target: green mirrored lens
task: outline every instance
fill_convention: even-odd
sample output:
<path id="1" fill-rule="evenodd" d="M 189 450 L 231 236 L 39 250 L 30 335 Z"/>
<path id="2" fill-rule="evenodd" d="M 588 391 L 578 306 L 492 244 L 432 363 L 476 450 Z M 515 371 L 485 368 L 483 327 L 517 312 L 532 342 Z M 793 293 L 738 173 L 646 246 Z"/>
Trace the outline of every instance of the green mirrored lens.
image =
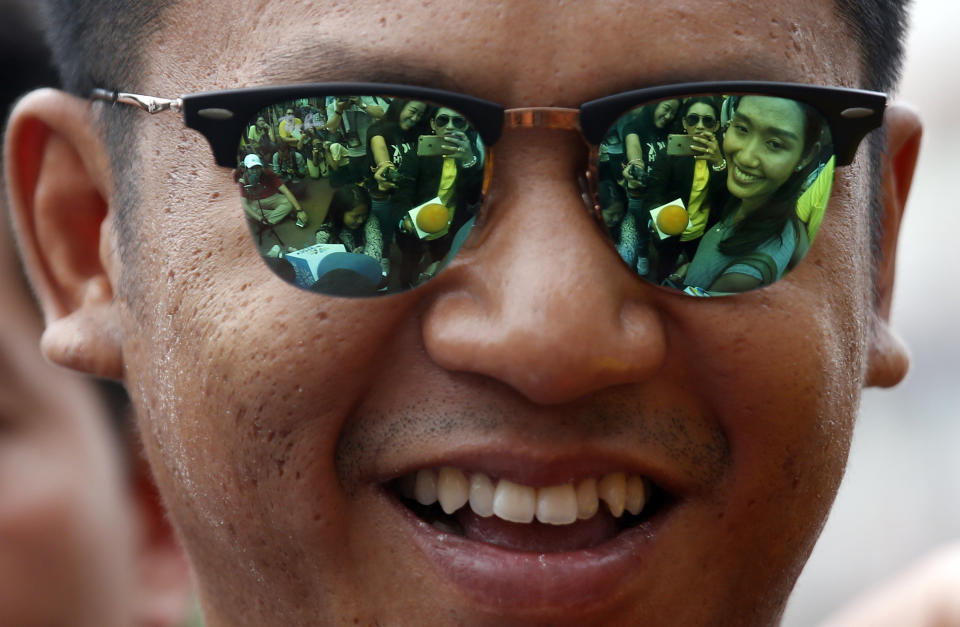
<path id="1" fill-rule="evenodd" d="M 461 113 L 437 104 L 389 97 L 340 95 L 283 101 L 263 108 L 249 121 L 238 149 L 236 178 L 240 189 L 240 201 L 258 252 L 277 275 L 302 288 L 335 296 L 372 296 L 405 291 L 430 279 L 451 260 L 468 234 L 480 206 L 485 158 L 484 148 L 475 129 Z"/>
<path id="2" fill-rule="evenodd" d="M 765 286 L 779 280 L 801 260 L 815 237 L 830 196 L 835 160 L 829 128 L 822 115 L 801 101 L 754 94 L 709 94 L 650 102 L 629 111 L 613 124 L 599 149 L 597 188 L 603 221 L 624 262 L 646 280 L 699 296 L 737 293 Z"/>

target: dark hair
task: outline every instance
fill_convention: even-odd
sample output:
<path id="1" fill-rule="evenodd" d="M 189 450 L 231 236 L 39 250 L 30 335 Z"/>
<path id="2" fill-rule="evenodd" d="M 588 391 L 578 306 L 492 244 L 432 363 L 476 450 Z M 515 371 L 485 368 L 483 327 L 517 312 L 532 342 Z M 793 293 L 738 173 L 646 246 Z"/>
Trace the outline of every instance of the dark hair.
<path id="1" fill-rule="evenodd" d="M 796 215 L 796 204 L 806 179 L 817 165 L 815 153 L 809 163 L 799 170 L 792 173 L 788 178 L 773 194 L 762 210 L 752 213 L 748 219 L 744 220 L 737 225 L 732 234 L 719 243 L 718 248 L 720 252 L 728 256 L 737 257 L 753 252 L 761 245 L 773 237 L 782 237 L 782 233 L 788 221 L 793 221 L 794 229 L 800 228 Z M 801 153 L 801 160 L 808 157 L 820 139 L 824 124 L 823 118 L 817 111 L 802 103 L 797 103 L 804 115 L 803 147 Z M 724 212 L 733 210 L 740 204 L 736 198 L 730 198 Z M 734 110 L 742 100 L 742 97 L 734 104 Z"/>
<path id="2" fill-rule="evenodd" d="M 663 139 L 671 132 L 680 116 L 680 112 L 682 108 L 682 101 L 678 98 L 667 98 L 662 100 L 643 106 L 637 116 L 636 128 L 641 141 L 655 139 Z M 678 102 L 677 110 L 671 122 L 665 128 L 660 128 L 656 127 L 655 112 L 662 102 L 674 101 Z"/>
<path id="3" fill-rule="evenodd" d="M 713 108 L 715 112 L 719 114 L 720 107 L 721 105 L 719 97 L 713 96 L 704 96 L 693 96 L 682 99 L 679 108 L 679 117 L 686 115 L 693 106 L 697 104 L 705 104 Z"/>
<path id="4" fill-rule="evenodd" d="M 356 185 L 348 185 L 336 189 L 331 199 L 328 212 L 327 221 L 330 222 L 338 229 L 342 227 L 344 214 L 359 205 L 365 205 L 369 208 L 372 206 L 368 192 L 364 189 Z"/>
<path id="5" fill-rule="evenodd" d="M 162 27 L 159 17 L 175 0 L 45 0 L 43 8 L 47 39 L 64 90 L 86 99 L 94 87 L 111 88 L 126 91 L 142 91 L 141 84 L 147 62 L 151 57 L 143 52 L 143 42 Z M 139 205 L 140 195 L 139 183 L 140 163 L 136 151 L 136 134 L 143 119 L 141 112 L 132 107 L 103 105 L 100 109 L 99 118 L 117 184 L 113 188 L 116 206 L 119 251 L 122 258 L 131 259 L 136 254 L 139 241 L 134 213 Z M 133 273 L 128 270 L 132 264 L 122 264 L 120 280 L 124 288 L 135 294 L 139 283 Z"/>
<path id="6" fill-rule="evenodd" d="M 399 123 L 400 114 L 404 108 L 411 100 L 407 99 L 395 98 L 391 100 L 391 101 L 384 115 L 384 119 L 391 122 Z"/>
<path id="7" fill-rule="evenodd" d="M 395 98 L 390 102 L 384 116 L 384 121 L 392 125 L 400 137 L 407 141 L 423 133 L 427 123 L 430 106 L 425 103 L 423 103 L 425 108 L 423 114 L 414 126 L 408 130 L 403 130 L 400 125 L 400 115 L 405 107 L 412 102 L 423 102 L 408 99 Z"/>

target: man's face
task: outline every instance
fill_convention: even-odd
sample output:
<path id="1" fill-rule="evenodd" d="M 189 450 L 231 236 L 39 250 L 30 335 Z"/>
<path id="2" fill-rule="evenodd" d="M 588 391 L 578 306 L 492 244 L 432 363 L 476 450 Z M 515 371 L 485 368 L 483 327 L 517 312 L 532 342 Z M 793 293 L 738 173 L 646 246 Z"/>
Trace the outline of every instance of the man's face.
<path id="1" fill-rule="evenodd" d="M 457 111 L 444 107 L 438 109 L 430 123 L 435 135 L 463 134 L 466 123 L 462 116 Z"/>
<path id="2" fill-rule="evenodd" d="M 684 111 L 684 117 L 682 123 L 684 129 L 687 134 L 702 136 L 711 134 L 717 130 L 718 122 L 718 116 L 714 108 L 705 103 L 695 103 Z M 692 124 L 688 123 L 691 119 L 695 122 Z"/>
<path id="3" fill-rule="evenodd" d="M 141 147 L 159 153 L 141 168 L 137 258 L 127 260 L 121 336 L 128 377 L 160 488 L 195 565 L 209 624 L 425 624 L 725 624 L 770 623 L 777 617 L 825 519 L 843 470 L 865 366 L 871 291 L 865 160 L 838 171 L 831 206 L 807 260 L 786 279 L 767 289 L 726 299 L 695 299 L 658 290 L 633 277 L 583 207 L 575 177 L 586 165 L 586 150 L 577 134 L 552 130 L 506 130 L 495 148 L 497 166 L 479 233 L 428 287 L 374 301 L 328 298 L 286 286 L 265 267 L 250 242 L 228 169 L 215 167 L 206 142 L 174 117 L 142 119 Z M 179 38 L 176 81 L 159 62 L 145 78 L 145 92 L 167 94 L 259 84 L 384 80 L 450 88 L 511 106 L 571 106 L 615 92 L 677 80 L 759 79 L 860 87 L 856 47 L 832 13 L 832 1 L 806 3 L 802 14 L 787 0 L 758 5 L 697 2 L 610 1 L 568 4 L 460 0 L 440 13 L 418 2 L 356 3 L 337 12 L 322 3 L 304 3 L 295 25 L 258 21 L 235 5 L 181 1 L 165 16 L 162 36 Z M 602 511 L 577 525 L 508 524 L 462 512 L 456 522 L 407 506 L 398 485 L 443 466 L 521 485 L 520 492 L 620 476 L 648 481 L 655 499 L 630 525 Z M 220 60 L 199 53 L 210 19 L 222 20 L 233 37 Z M 151 165 L 172 158 L 210 164 L 175 180 Z M 251 42 L 270 42 L 239 66 L 225 61 Z M 276 60 L 295 56 L 313 63 L 296 71 Z"/>

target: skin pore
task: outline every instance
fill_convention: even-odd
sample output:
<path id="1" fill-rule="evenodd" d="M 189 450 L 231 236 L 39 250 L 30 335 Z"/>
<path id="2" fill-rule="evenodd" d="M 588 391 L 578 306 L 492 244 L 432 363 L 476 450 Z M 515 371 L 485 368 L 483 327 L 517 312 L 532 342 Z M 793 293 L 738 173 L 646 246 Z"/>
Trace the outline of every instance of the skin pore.
<path id="1" fill-rule="evenodd" d="M 891 338 L 873 293 L 889 294 L 891 277 L 883 269 L 871 280 L 866 160 L 837 172 L 833 201 L 808 260 L 768 290 L 727 299 L 692 299 L 651 288 L 630 273 L 584 209 L 576 179 L 588 156 L 576 133 L 543 129 L 507 129 L 495 148 L 497 162 L 481 227 L 446 270 L 425 286 L 402 295 L 363 301 L 310 295 L 279 282 L 251 247 L 197 247 L 197 241 L 248 242 L 229 169 L 214 167 L 207 144 L 172 115 L 139 120 L 138 150 L 157 155 L 144 164 L 137 226 L 139 259 L 119 257 L 116 229 L 105 223 L 102 243 L 71 240 L 63 219 L 37 220 L 28 259 L 45 254 L 37 242 L 56 237 L 95 274 L 91 284 L 55 271 L 45 292 L 71 290 L 73 306 L 53 306 L 44 348 L 55 361 L 126 378 L 136 403 L 148 457 L 195 568 L 208 624 L 619 624 L 769 624 L 776 621 L 832 503 L 844 467 L 861 387 L 899 381 L 906 359 Z M 254 9 L 193 0 L 171 7 L 155 39 L 176 38 L 172 62 L 150 67 L 143 91 L 165 95 L 262 83 L 383 79 L 457 89 L 510 106 L 574 106 L 597 97 L 682 76 L 703 80 L 745 78 L 847 85 L 861 84 L 852 38 L 827 1 L 809 3 L 800 14 L 785 0 L 751 8 L 756 21 L 744 27 L 724 3 L 599 2 L 568 5 L 463 1 L 439 12 L 418 2 L 397 2 L 386 17 L 379 6 L 357 3 L 338 12 L 326 3 L 291 3 L 300 17 L 293 25 L 258 21 L 257 38 L 245 37 Z M 620 471 L 646 477 L 671 498 L 645 532 L 610 541 L 600 561 L 583 552 L 523 553 L 437 531 L 401 505 L 389 485 L 416 470 L 450 466 L 540 488 Z M 84 197 L 112 198 L 103 146 L 87 128 L 89 102 L 41 92 L 21 105 L 19 120 L 41 118 L 86 151 Z M 224 23 L 249 52 L 236 64 L 231 46 L 210 55 L 203 33 L 209 23 Z M 174 158 L 204 165 L 172 181 L 152 169 Z M 351 51 L 335 64 L 308 61 L 296 72 L 278 58 L 321 58 L 340 47 Z M 18 214 L 56 216 L 56 203 L 31 205 L 24 191 Z M 35 167 L 75 172 L 76 151 Z M 900 208 L 892 208 L 882 248 L 892 254 Z M 644 63 L 623 64 L 623 50 L 642 45 Z M 676 46 L 676 10 L 685 16 L 684 46 Z M 67 330 L 87 332 L 78 357 Z M 892 131 L 895 139 L 917 124 L 908 115 Z M 63 183 L 52 175 L 35 179 L 55 188 Z M 734 29 L 750 31 L 730 46 Z"/>

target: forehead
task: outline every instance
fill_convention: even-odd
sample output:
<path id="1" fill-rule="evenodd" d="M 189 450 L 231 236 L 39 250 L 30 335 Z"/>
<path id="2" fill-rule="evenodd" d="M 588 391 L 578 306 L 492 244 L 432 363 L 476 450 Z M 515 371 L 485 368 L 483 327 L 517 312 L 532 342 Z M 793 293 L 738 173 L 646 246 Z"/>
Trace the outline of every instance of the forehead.
<path id="1" fill-rule="evenodd" d="M 436 117 L 441 115 L 454 116 L 459 117 L 459 113 L 455 110 L 444 107 L 440 107 L 433 116 Z"/>
<path id="2" fill-rule="evenodd" d="M 592 98 L 645 85 L 689 80 L 762 79 L 828 84 L 856 84 L 858 54 L 851 38 L 833 12 L 833 0 L 775 0 L 765 3 L 707 1 L 601 0 L 576 3 L 478 0 L 452 0 L 441 4 L 413 1 L 339 3 L 289 0 L 258 8 L 252 3 L 217 3 L 183 0 L 169 9 L 155 38 L 165 44 L 175 38 L 178 46 L 164 46 L 178 61 L 158 56 L 150 82 L 169 86 L 176 93 L 242 86 L 340 80 L 409 83 L 453 89 L 514 106 L 573 106 Z M 222 59 L 208 53 L 205 24 L 223 23 L 227 42 L 216 48 Z"/>
<path id="3" fill-rule="evenodd" d="M 706 115 L 714 114 L 714 108 L 710 105 L 706 103 L 702 102 L 696 102 L 687 107 L 686 112 L 691 113 Z"/>
<path id="4" fill-rule="evenodd" d="M 802 123 L 803 114 L 799 104 L 792 100 L 762 96 L 748 96 L 741 99 L 736 109 L 735 114 L 759 121 L 764 120 L 788 121 L 797 124 Z"/>

